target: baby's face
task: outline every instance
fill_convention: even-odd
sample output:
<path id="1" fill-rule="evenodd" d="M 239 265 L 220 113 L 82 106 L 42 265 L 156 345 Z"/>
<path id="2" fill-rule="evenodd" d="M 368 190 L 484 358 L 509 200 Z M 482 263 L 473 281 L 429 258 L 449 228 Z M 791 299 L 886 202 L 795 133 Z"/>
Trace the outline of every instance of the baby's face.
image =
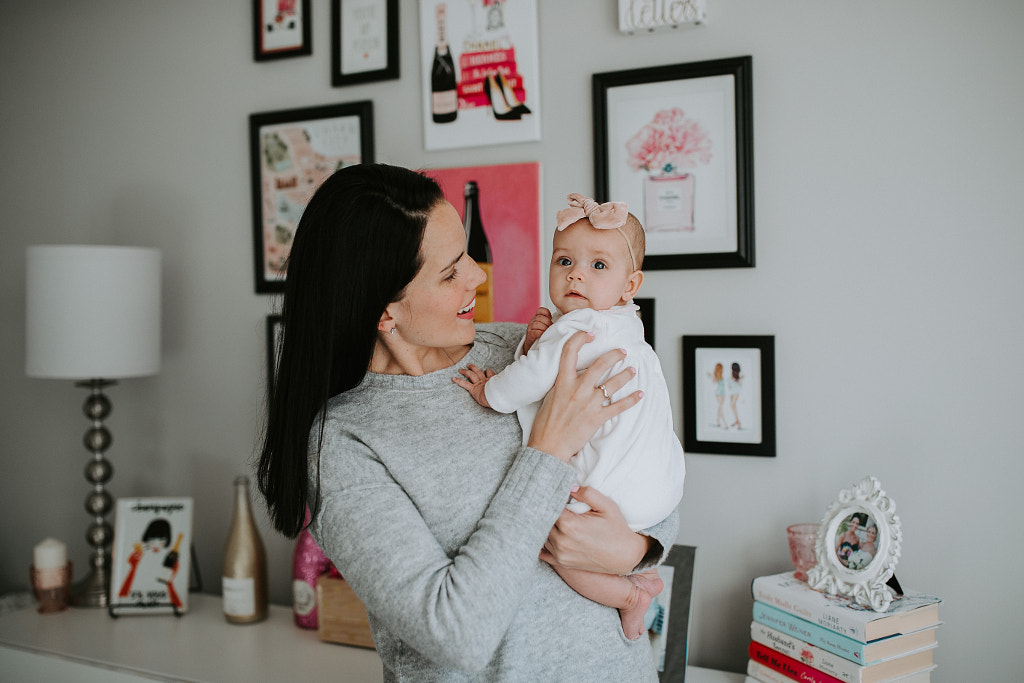
<path id="1" fill-rule="evenodd" d="M 629 301 L 625 296 L 633 269 L 625 237 L 616 229 L 596 229 L 584 218 L 561 231 L 556 231 L 553 242 L 553 252 L 549 272 L 549 294 L 553 304 L 564 314 L 572 310 L 588 308 L 599 310 L 606 310 Z"/>

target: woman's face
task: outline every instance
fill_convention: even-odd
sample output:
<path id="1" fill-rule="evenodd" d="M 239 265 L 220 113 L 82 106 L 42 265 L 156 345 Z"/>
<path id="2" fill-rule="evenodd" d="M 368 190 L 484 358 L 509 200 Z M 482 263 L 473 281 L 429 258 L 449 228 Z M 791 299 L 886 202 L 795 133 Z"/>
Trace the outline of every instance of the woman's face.
<path id="1" fill-rule="evenodd" d="M 395 319 L 396 332 L 406 343 L 429 348 L 444 348 L 472 344 L 475 334 L 473 317 L 477 286 L 486 281 L 486 273 L 466 254 L 466 234 L 457 212 L 449 202 L 443 201 L 432 210 L 425 228 L 420 252 L 423 263 L 421 269 L 406 288 L 402 298 L 388 307 Z"/>

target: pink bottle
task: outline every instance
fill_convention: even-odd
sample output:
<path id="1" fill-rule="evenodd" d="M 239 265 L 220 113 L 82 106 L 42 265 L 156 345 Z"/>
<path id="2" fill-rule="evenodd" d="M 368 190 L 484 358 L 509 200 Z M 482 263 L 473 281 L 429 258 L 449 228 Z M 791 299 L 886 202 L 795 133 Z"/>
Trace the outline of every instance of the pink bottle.
<path id="1" fill-rule="evenodd" d="M 293 612 L 296 625 L 302 628 L 314 629 L 318 628 L 318 619 L 316 595 L 316 583 L 319 576 L 330 571 L 333 565 L 310 535 L 308 529 L 304 528 L 298 537 L 293 558 Z M 309 513 L 307 509 L 305 524 L 309 523 Z"/>

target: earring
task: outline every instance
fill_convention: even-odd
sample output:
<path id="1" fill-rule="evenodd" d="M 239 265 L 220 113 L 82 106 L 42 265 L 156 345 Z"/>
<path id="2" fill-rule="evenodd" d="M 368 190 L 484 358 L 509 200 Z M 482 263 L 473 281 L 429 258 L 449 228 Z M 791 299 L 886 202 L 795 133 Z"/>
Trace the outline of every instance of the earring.
<path id="1" fill-rule="evenodd" d="M 396 331 L 396 327 L 392 327 L 389 331 L 389 334 L 394 334 Z"/>

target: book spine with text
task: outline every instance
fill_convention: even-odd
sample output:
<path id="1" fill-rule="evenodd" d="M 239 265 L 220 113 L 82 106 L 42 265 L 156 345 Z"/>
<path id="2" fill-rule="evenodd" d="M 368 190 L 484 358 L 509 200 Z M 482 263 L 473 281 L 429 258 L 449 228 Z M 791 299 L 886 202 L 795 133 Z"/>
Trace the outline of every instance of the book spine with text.
<path id="1" fill-rule="evenodd" d="M 843 683 L 839 679 L 767 647 L 753 640 L 749 646 L 748 651 L 751 660 L 776 671 L 796 681 L 804 681 L 808 683 Z"/>
<path id="2" fill-rule="evenodd" d="M 747 667 L 747 677 L 761 683 L 793 683 L 794 679 L 780 672 L 753 659 L 749 659 Z"/>
<path id="3" fill-rule="evenodd" d="M 751 625 L 751 639 L 785 655 L 789 656 L 848 683 L 861 683 L 864 667 L 809 643 L 755 621 Z"/>
<path id="4" fill-rule="evenodd" d="M 799 618 L 784 611 L 762 602 L 754 601 L 753 616 L 755 621 L 802 640 L 858 664 L 863 664 L 865 659 L 864 644 L 835 632 Z"/>
<path id="5" fill-rule="evenodd" d="M 754 600 L 768 604 L 793 614 L 798 617 L 861 642 L 867 642 L 866 633 L 866 623 L 868 619 L 865 611 L 851 609 L 841 602 L 830 601 L 821 594 L 808 587 L 806 583 L 788 574 L 763 576 L 753 579 L 751 590 Z"/>
<path id="6" fill-rule="evenodd" d="M 914 631 L 937 624 L 937 606 L 942 602 L 938 598 L 915 591 L 906 591 L 903 596 L 894 600 L 887 611 L 879 613 L 855 604 L 847 597 L 828 595 L 810 588 L 805 582 L 795 578 L 793 571 L 779 574 L 757 577 L 752 581 L 751 590 L 753 599 L 786 611 L 800 618 L 864 643 L 892 635 Z"/>

